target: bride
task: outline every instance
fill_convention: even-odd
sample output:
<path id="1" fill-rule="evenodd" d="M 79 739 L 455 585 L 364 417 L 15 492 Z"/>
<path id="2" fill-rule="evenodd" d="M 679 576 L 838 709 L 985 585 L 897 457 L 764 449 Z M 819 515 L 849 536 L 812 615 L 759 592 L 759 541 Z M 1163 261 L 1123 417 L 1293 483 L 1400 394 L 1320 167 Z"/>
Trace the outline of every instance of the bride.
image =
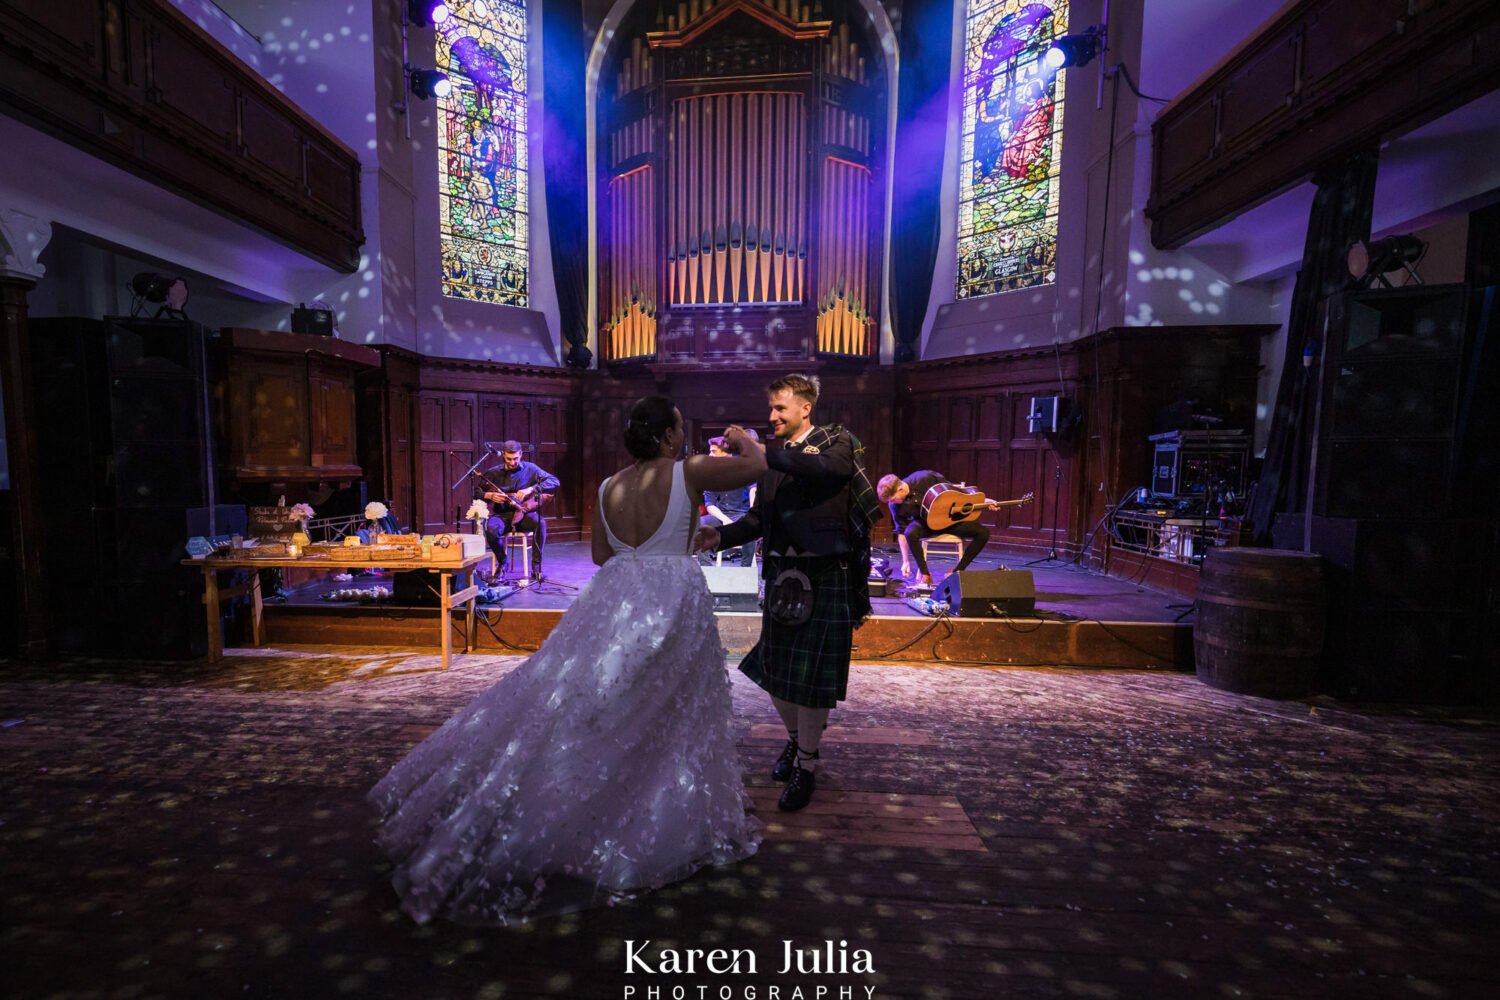
<path id="1" fill-rule="evenodd" d="M 708 587 L 689 551 L 700 494 L 748 486 L 766 469 L 764 448 L 736 426 L 724 433 L 731 457 L 695 456 L 676 462 L 685 442 L 681 415 L 668 398 L 653 395 L 634 404 L 624 442 L 636 462 L 601 483 L 593 527 L 593 560 L 601 567 L 537 652 L 469 704 L 391 769 L 368 795 L 382 817 L 378 842 L 395 863 L 393 881 L 405 911 L 420 924 L 439 916 L 463 923 L 503 923 L 578 909 L 684 878 L 703 866 L 731 863 L 752 855 L 760 844 L 756 822 L 747 815 L 731 719 L 730 687 Z"/>

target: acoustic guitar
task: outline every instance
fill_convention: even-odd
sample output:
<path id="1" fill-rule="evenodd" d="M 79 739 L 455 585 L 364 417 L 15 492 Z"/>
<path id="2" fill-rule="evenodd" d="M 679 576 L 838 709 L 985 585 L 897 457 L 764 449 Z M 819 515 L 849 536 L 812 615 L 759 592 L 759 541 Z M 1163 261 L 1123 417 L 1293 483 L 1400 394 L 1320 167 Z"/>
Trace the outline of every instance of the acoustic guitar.
<path id="1" fill-rule="evenodd" d="M 930 530 L 941 531 L 960 522 L 977 519 L 982 512 L 1003 507 L 1022 506 L 1033 501 L 1035 493 L 1029 492 L 1018 498 L 1007 500 L 990 500 L 979 489 L 960 483 L 939 483 L 930 488 L 924 495 L 922 506 L 924 523 Z"/>

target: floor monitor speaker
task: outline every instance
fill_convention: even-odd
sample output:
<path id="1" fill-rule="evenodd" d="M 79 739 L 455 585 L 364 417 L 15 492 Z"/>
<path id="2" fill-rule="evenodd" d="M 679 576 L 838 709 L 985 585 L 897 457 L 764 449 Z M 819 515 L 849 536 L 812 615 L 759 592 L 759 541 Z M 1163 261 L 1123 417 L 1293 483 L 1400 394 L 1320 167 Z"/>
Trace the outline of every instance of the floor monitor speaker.
<path id="1" fill-rule="evenodd" d="M 701 566 L 713 597 L 715 611 L 756 611 L 759 607 L 758 593 L 760 573 L 756 566 Z"/>
<path id="2" fill-rule="evenodd" d="M 996 571 L 960 571 L 952 573 L 939 584 L 933 595 L 934 600 L 947 603 L 951 614 L 963 617 L 1029 617 L 1035 614 L 1035 586 L 1032 572 L 1024 570 L 1000 570 Z"/>

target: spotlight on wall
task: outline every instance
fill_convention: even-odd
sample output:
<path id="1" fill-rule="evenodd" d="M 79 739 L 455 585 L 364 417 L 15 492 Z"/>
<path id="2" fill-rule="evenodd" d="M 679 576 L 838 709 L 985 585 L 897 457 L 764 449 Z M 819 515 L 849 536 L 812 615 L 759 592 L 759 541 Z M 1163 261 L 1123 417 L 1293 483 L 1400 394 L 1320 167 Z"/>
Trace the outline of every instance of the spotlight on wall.
<path id="1" fill-rule="evenodd" d="M 407 17 L 409 22 L 419 27 L 426 27 L 430 24 L 441 24 L 447 19 L 451 12 L 448 4 L 439 2 L 435 3 L 431 0 L 407 0 Z"/>
<path id="2" fill-rule="evenodd" d="M 159 317 L 164 314 L 186 318 L 185 308 L 189 295 L 188 287 L 181 278 L 166 277 L 152 272 L 140 272 L 131 279 L 130 287 L 136 299 L 132 315 L 138 315 L 146 302 L 162 306 L 155 315 Z"/>
<path id="3" fill-rule="evenodd" d="M 1384 274 L 1403 269 L 1419 284 L 1423 282 L 1414 267 L 1426 251 L 1426 243 L 1418 237 L 1407 234 L 1390 236 L 1374 241 L 1357 241 L 1351 245 L 1346 253 L 1346 265 L 1351 276 L 1364 286 L 1378 281 L 1388 288 L 1393 287 Z"/>
<path id="4" fill-rule="evenodd" d="M 417 97 L 424 100 L 435 97 L 444 98 L 452 93 L 452 83 L 446 74 L 436 70 L 417 68 L 409 68 L 409 76 L 411 91 Z"/>
<path id="5" fill-rule="evenodd" d="M 1054 72 L 1067 68 L 1084 66 L 1098 56 L 1105 46 L 1105 32 L 1103 26 L 1094 26 L 1081 33 L 1056 37 L 1042 59 L 1046 67 Z"/>

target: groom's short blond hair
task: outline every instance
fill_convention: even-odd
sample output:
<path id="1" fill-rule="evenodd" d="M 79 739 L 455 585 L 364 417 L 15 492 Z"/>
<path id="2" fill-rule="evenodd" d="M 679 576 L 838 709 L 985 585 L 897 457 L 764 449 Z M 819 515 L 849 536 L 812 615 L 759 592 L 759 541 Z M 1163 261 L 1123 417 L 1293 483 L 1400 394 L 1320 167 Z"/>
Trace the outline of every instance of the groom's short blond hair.
<path id="1" fill-rule="evenodd" d="M 768 395 L 772 395 L 783 390 L 789 390 L 795 395 L 805 400 L 811 404 L 816 404 L 820 390 L 820 383 L 816 376 L 797 374 L 788 374 L 773 381 L 767 388 Z"/>

